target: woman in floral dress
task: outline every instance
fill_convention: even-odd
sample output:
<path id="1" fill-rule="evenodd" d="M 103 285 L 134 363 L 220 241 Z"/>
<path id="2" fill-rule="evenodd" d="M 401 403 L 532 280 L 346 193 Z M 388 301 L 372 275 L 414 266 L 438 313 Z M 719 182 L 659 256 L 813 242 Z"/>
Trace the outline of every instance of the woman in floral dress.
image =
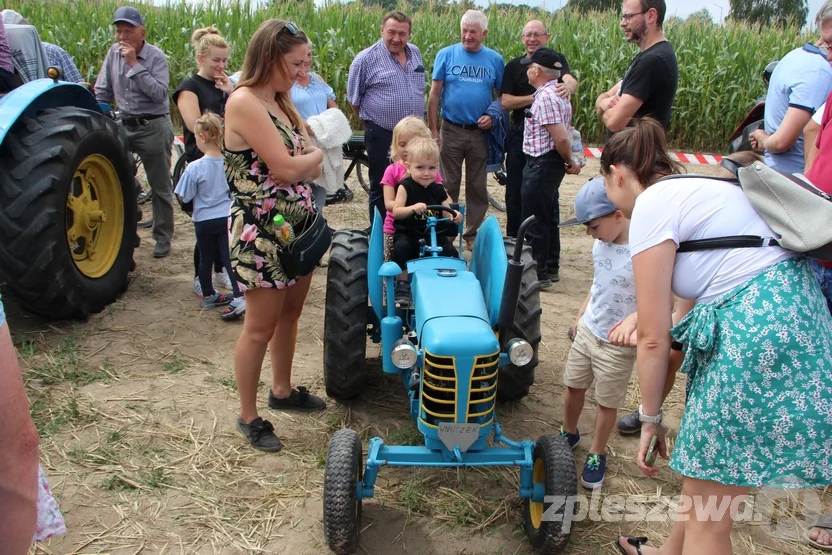
<path id="1" fill-rule="evenodd" d="M 281 444 L 271 423 L 259 417 L 256 404 L 257 386 L 267 347 L 271 354 L 272 382 L 268 397 L 269 407 L 284 410 L 323 410 L 325 402 L 301 386 L 291 387 L 291 372 L 299 320 L 311 281 L 311 274 L 291 281 L 285 274 L 276 253 L 273 217 L 279 213 L 292 225 L 302 222 L 316 207 L 309 183 L 320 176 L 323 153 L 310 143 L 301 119 L 291 102 L 290 91 L 307 57 L 307 37 L 292 23 L 271 18 L 260 25 L 249 44 L 237 89 L 228 99 L 225 112 L 224 151 L 226 170 L 233 196 L 230 218 L 231 257 L 235 278 L 247 297 L 247 315 L 235 351 L 235 371 L 241 406 L 237 427 L 255 449 L 271 452 L 280 450 Z"/>
<path id="2" fill-rule="evenodd" d="M 642 404 L 639 408 L 642 429 L 637 461 L 644 474 L 652 477 L 659 469 L 644 462 L 651 437 L 657 435 L 660 455 L 666 456 L 661 404 L 672 339 L 683 343 L 685 357 L 681 370 L 688 378 L 687 404 L 669 466 L 683 476 L 682 497 L 671 535 L 661 548 L 646 546 L 647 538 L 619 537 L 615 546 L 626 555 L 701 553 L 723 555 L 732 554 L 731 533 L 734 513 L 702 510 L 711 505 L 735 509 L 752 487 L 814 488 L 832 484 L 832 320 L 807 258 L 779 247 L 708 250 L 677 254 L 677 246 L 683 241 L 738 235 L 775 236 L 772 230 L 753 208 L 740 187 L 712 179 L 694 178 L 659 181 L 681 169 L 667 153 L 663 128 L 652 118 L 643 118 L 608 140 L 600 162 L 609 198 L 631 219 L 630 244 L 638 303 L 637 363 Z M 681 300 L 673 321 L 671 291 Z"/>

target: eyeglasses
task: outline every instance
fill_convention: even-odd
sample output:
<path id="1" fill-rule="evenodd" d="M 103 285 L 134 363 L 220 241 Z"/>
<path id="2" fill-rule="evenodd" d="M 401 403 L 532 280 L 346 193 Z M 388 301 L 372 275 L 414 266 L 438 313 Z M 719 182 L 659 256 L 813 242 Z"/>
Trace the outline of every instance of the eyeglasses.
<path id="1" fill-rule="evenodd" d="M 276 37 L 279 38 L 281 34 L 284 30 L 288 30 L 292 35 L 298 35 L 298 27 L 294 23 L 290 22 L 286 22 L 282 28 L 277 32 Z"/>
<path id="2" fill-rule="evenodd" d="M 629 22 L 631 18 L 637 15 L 648 13 L 646 12 L 649 11 L 649 7 L 647 10 L 626 14 L 628 13 L 623 13 L 621 16 L 621 20 L 627 22 Z"/>
<path id="3" fill-rule="evenodd" d="M 542 33 L 534 32 L 532 33 L 522 33 L 521 37 L 526 38 L 540 38 L 544 37 L 548 35 L 548 33 Z"/>

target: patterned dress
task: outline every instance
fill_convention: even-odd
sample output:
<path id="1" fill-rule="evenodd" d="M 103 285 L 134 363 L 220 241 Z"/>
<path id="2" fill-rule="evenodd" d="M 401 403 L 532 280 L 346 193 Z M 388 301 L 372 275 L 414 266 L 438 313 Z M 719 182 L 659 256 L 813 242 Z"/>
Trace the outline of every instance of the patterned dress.
<path id="1" fill-rule="evenodd" d="M 685 346 L 685 358 L 681 371 L 687 375 L 689 387 L 687 404 L 669 466 L 684 476 L 738 486 L 819 487 L 832 484 L 832 321 L 817 282 L 806 259 L 794 258 L 777 263 L 711 303 L 698 304 L 670 333 Z"/>
<path id="2" fill-rule="evenodd" d="M 251 218 L 256 217 L 261 227 L 267 232 L 274 233 L 273 217 L 281 213 L 287 222 L 294 226 L 304 221 L 309 214 L 317 210 L 311 188 L 307 182 L 293 183 L 280 183 L 271 178 L 265 161 L 251 149 L 236 151 L 224 149 L 225 170 L 228 181 L 234 184 L 230 214 L 230 249 L 232 268 L 241 291 L 260 287 L 281 289 L 294 284 L 294 280 L 289 280 L 283 270 L 272 238 L 265 237 Z M 305 145 L 303 136 L 297 128 L 291 129 L 275 117 L 271 116 L 289 154 L 295 156 L 302 153 Z"/>

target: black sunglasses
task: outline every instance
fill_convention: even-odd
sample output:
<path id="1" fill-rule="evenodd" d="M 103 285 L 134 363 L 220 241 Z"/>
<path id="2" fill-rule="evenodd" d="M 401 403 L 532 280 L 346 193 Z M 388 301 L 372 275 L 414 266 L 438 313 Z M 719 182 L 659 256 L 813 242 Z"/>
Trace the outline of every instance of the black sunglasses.
<path id="1" fill-rule="evenodd" d="M 284 30 L 288 30 L 292 35 L 297 35 L 299 30 L 295 24 L 291 22 L 286 22 L 282 28 L 276 33 L 276 38 L 278 38 Z"/>

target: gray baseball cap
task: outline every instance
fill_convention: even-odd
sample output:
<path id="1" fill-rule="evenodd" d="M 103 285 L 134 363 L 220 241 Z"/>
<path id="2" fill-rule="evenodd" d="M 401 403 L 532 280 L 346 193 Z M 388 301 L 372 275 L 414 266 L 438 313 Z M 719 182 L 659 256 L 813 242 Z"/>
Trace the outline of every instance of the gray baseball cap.
<path id="1" fill-rule="evenodd" d="M 143 19 L 141 13 L 136 8 L 125 6 L 117 9 L 114 15 L 113 24 L 124 22 L 134 26 L 138 26 L 143 25 Z"/>
<path id="2" fill-rule="evenodd" d="M 596 177 L 587 182 L 580 190 L 577 195 L 575 201 L 575 209 L 576 217 L 559 225 L 560 228 L 590 223 L 594 219 L 611 214 L 619 209 L 608 199 L 605 189 L 604 181 L 602 177 Z"/>

